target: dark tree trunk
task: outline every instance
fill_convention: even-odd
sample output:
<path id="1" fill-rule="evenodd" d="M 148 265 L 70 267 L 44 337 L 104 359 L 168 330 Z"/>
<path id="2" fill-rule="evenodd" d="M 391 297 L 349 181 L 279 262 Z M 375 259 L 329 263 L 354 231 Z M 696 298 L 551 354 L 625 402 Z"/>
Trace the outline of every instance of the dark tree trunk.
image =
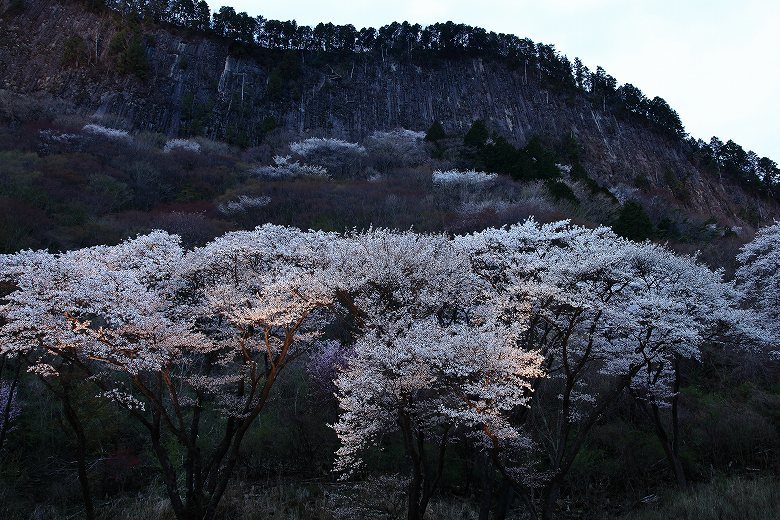
<path id="1" fill-rule="evenodd" d="M 417 466 L 412 469 L 412 477 L 410 480 L 408 488 L 408 497 L 407 520 L 422 520 L 424 513 L 420 513 L 420 504 L 422 492 L 422 477 Z"/>
<path id="2" fill-rule="evenodd" d="M 683 489 L 688 487 L 688 482 L 679 454 L 679 395 L 681 382 L 680 379 L 680 365 L 681 361 L 678 356 L 675 360 L 674 368 L 675 372 L 675 377 L 673 389 L 674 395 L 672 399 L 671 413 L 672 423 L 672 433 L 671 452 L 674 458 L 674 469 L 677 481 Z"/>
<path id="3" fill-rule="evenodd" d="M 161 442 L 160 417 L 156 415 L 150 429 L 151 442 L 153 450 L 161 468 L 161 472 L 168 496 L 177 519 L 182 520 L 186 519 L 186 508 L 180 497 L 178 490 L 176 472 Z"/>
<path id="4" fill-rule="evenodd" d="M 680 359 L 674 359 L 674 371 L 675 375 L 670 413 L 671 419 L 671 431 L 667 432 L 659 407 L 655 403 L 646 404 L 639 400 L 640 406 L 650 418 L 653 424 L 656 435 L 661 445 L 677 486 L 682 489 L 688 489 L 688 480 L 682 462 L 679 456 L 679 401 L 680 379 Z"/>
<path id="5" fill-rule="evenodd" d="M 511 505 L 512 495 L 516 493 L 521 499 L 525 505 L 527 514 L 530 520 L 537 520 L 538 516 L 537 510 L 533 500 L 532 491 L 526 488 L 510 476 L 506 468 L 502 462 L 498 450 L 498 444 L 494 437 L 491 437 L 493 443 L 493 447 L 490 451 L 490 457 L 494 465 L 501 475 L 503 479 L 503 484 L 509 488 L 507 492 L 509 502 L 506 506 L 508 509 Z M 506 516 L 506 510 L 502 513 Z"/>
<path id="6" fill-rule="evenodd" d="M 502 477 L 502 481 L 498 499 L 493 517 L 494 520 L 505 520 L 512 505 L 514 497 L 514 491 L 510 482 L 506 479 Z"/>
<path id="7" fill-rule="evenodd" d="M 399 416 L 399 424 L 402 434 L 405 448 L 411 462 L 411 474 L 408 487 L 407 508 L 407 520 L 422 520 L 424 514 L 420 507 L 423 496 L 424 473 L 423 462 L 421 452 L 424 447 L 424 439 L 422 434 L 414 432 L 409 416 L 403 413 Z"/>
<path id="8" fill-rule="evenodd" d="M 493 499 L 493 481 L 492 469 L 487 454 L 481 455 L 479 460 L 480 470 L 480 483 L 479 520 L 489 520 L 490 512 Z"/>
<path id="9" fill-rule="evenodd" d="M 420 448 L 422 455 L 424 473 L 423 488 L 424 493 L 420 505 L 420 515 L 423 517 L 430 500 L 437 490 L 443 473 L 444 460 L 449 436 L 449 426 L 446 426 L 442 435 L 439 443 L 435 470 L 429 466 L 425 454 L 425 448 L 422 437 L 419 438 L 420 444 Z"/>
<path id="10" fill-rule="evenodd" d="M 10 429 L 10 419 L 11 411 L 18 385 L 21 366 L 22 364 L 18 363 L 12 380 L 9 389 L 7 400 L 2 406 L 0 413 L 2 413 L 2 418 L 0 432 L 0 450 L 2 450 L 8 433 Z M 0 366 L 0 376 L 2 376 L 2 370 L 5 364 L 5 359 L 4 357 Z"/>
<path id="11" fill-rule="evenodd" d="M 677 448 L 676 438 L 670 439 L 665 430 L 661 419 L 660 411 L 656 405 L 652 405 L 652 415 L 657 436 L 661 444 L 670 467 L 672 471 L 677 485 L 682 489 L 687 488 L 688 484 L 684 470 Z M 672 415 L 676 415 L 676 410 L 672 409 Z M 673 424 L 677 421 L 673 416 Z"/>
<path id="12" fill-rule="evenodd" d="M 405 450 L 411 461 L 411 477 L 408 487 L 407 520 L 422 520 L 430 500 L 438 488 L 439 483 L 443 472 L 444 458 L 449 435 L 449 427 L 445 428 L 440 439 L 435 467 L 430 466 L 426 451 L 425 436 L 423 432 L 416 431 L 412 424 L 411 418 L 406 413 L 400 412 L 398 422 L 402 434 Z"/>
<path id="13" fill-rule="evenodd" d="M 556 477 L 545 488 L 543 493 L 542 520 L 553 520 L 555 517 L 557 501 L 560 495 L 560 480 Z"/>
<path id="14" fill-rule="evenodd" d="M 78 478 L 84 504 L 84 515 L 87 520 L 94 520 L 95 516 L 93 503 L 89 483 L 86 459 L 87 455 L 87 447 L 86 436 L 78 415 L 72 405 L 70 397 L 70 390 L 67 384 L 63 384 L 62 402 L 64 415 L 69 425 L 72 429 L 75 435 L 76 443 L 76 453 Z"/>

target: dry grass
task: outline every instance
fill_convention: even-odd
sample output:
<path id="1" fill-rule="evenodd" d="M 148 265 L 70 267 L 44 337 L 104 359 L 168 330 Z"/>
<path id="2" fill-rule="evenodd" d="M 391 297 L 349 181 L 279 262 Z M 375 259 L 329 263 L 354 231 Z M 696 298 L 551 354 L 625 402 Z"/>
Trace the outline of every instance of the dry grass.
<path id="1" fill-rule="evenodd" d="M 406 517 L 405 484 L 403 479 L 390 476 L 379 476 L 362 482 L 340 484 L 317 482 L 270 482 L 266 485 L 252 485 L 238 481 L 229 488 L 221 503 L 218 518 L 222 519 L 263 520 L 268 518 L 290 520 L 359 520 L 363 519 L 400 520 Z M 156 487 L 136 496 L 118 499 L 98 507 L 100 520 L 170 520 L 175 517 L 162 488 Z M 468 502 L 450 497 L 438 497 L 430 505 L 425 518 L 434 519 L 470 520 L 478 517 L 476 510 Z"/>
<path id="2" fill-rule="evenodd" d="M 326 520 L 334 518 L 325 506 L 327 497 L 317 485 L 309 486 L 299 483 L 274 484 L 266 486 L 259 486 L 237 483 L 228 489 L 220 505 L 219 518 L 227 519 L 258 520 L 270 518 L 292 520 L 312 520 L 319 519 Z M 100 518 L 107 520 L 168 520 L 174 518 L 173 510 L 162 489 L 156 488 L 138 496 L 119 499 L 100 507 Z"/>
<path id="3" fill-rule="evenodd" d="M 676 493 L 665 496 L 656 504 L 643 511 L 637 511 L 624 515 L 623 519 L 640 520 L 726 520 L 730 519 L 747 520 L 767 520 L 780 518 L 780 483 L 776 479 L 760 478 L 754 480 L 737 477 L 731 477 L 716 480 L 708 484 L 702 485 L 687 493 Z"/>

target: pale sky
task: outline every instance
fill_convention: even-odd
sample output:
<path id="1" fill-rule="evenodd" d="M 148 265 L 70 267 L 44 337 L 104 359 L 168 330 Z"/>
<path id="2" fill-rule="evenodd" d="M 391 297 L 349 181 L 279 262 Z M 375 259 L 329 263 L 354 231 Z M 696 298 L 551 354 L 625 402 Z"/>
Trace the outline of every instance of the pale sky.
<path id="1" fill-rule="evenodd" d="M 376 2 L 317 0 L 209 0 L 210 6 L 231 5 L 237 10 L 278 20 L 296 20 L 299 24 L 312 25 L 322 22 L 378 27 L 394 21 L 426 24 L 450 20 L 552 44 L 571 59 L 578 55 L 593 71 L 599 64 L 621 83 L 633 83 L 649 97 L 661 96 L 679 113 L 688 132 L 695 137 L 707 140 L 714 135 L 724 140 L 732 139 L 745 148 L 780 162 L 780 1 L 774 0 L 395 0 Z"/>

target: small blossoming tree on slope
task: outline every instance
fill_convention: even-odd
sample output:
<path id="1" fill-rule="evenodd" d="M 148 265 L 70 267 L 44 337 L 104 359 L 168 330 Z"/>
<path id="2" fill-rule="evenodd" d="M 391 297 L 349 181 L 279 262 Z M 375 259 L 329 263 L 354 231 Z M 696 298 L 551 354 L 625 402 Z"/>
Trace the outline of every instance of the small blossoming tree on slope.
<path id="1" fill-rule="evenodd" d="M 396 129 L 389 131 L 375 131 L 365 141 L 367 151 L 372 162 L 380 171 L 385 171 L 390 168 L 420 165 L 427 157 L 424 139 L 426 133 L 402 129 Z"/>
<path id="2" fill-rule="evenodd" d="M 358 172 L 367 153 L 365 147 L 360 145 L 333 138 L 312 137 L 298 142 L 290 143 L 290 149 L 292 153 L 303 158 L 309 163 L 323 167 L 329 172 L 334 175 L 346 176 L 353 175 Z"/>
<path id="3" fill-rule="evenodd" d="M 4 381 L 0 382 L 0 448 L 1 450 L 7 436 L 14 428 L 14 424 L 21 412 L 20 406 L 18 400 L 18 377 L 16 377 L 9 382 Z"/>

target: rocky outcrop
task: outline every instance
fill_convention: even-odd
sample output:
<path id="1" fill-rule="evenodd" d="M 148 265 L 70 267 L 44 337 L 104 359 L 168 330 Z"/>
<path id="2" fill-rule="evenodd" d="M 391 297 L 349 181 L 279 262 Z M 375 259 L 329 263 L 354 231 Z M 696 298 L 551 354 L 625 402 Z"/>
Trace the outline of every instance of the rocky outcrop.
<path id="1" fill-rule="evenodd" d="M 584 164 L 599 182 L 630 193 L 638 182 L 647 202 L 662 207 L 670 202 L 693 213 L 716 216 L 725 224 L 746 225 L 757 213 L 764 218 L 778 213 L 776 204 L 758 200 L 697 170 L 680 143 L 645 127 L 643 123 L 622 119 L 593 105 L 580 94 L 549 89 L 531 73 L 496 62 L 477 59 L 440 60 L 424 65 L 356 55 L 323 61 L 307 54 L 283 58 L 276 51 L 237 49 L 224 40 L 174 29 L 146 28 L 144 39 L 150 68 L 147 80 L 117 73 L 108 50 L 110 41 L 122 25 L 113 15 L 87 12 L 81 4 L 48 0 L 26 0 L 23 12 L 0 19 L 0 88 L 27 95 L 44 95 L 70 102 L 82 113 L 131 127 L 170 134 L 198 133 L 248 144 L 258 143 L 273 122 L 298 135 L 327 135 L 356 140 L 377 129 L 404 127 L 423 131 L 437 118 L 450 131 L 465 131 L 475 119 L 484 119 L 492 129 L 521 145 L 534 134 L 555 142 L 572 133 L 584 148 Z M 62 61 L 65 42 L 76 35 L 88 44 L 89 64 L 66 67 Z"/>

